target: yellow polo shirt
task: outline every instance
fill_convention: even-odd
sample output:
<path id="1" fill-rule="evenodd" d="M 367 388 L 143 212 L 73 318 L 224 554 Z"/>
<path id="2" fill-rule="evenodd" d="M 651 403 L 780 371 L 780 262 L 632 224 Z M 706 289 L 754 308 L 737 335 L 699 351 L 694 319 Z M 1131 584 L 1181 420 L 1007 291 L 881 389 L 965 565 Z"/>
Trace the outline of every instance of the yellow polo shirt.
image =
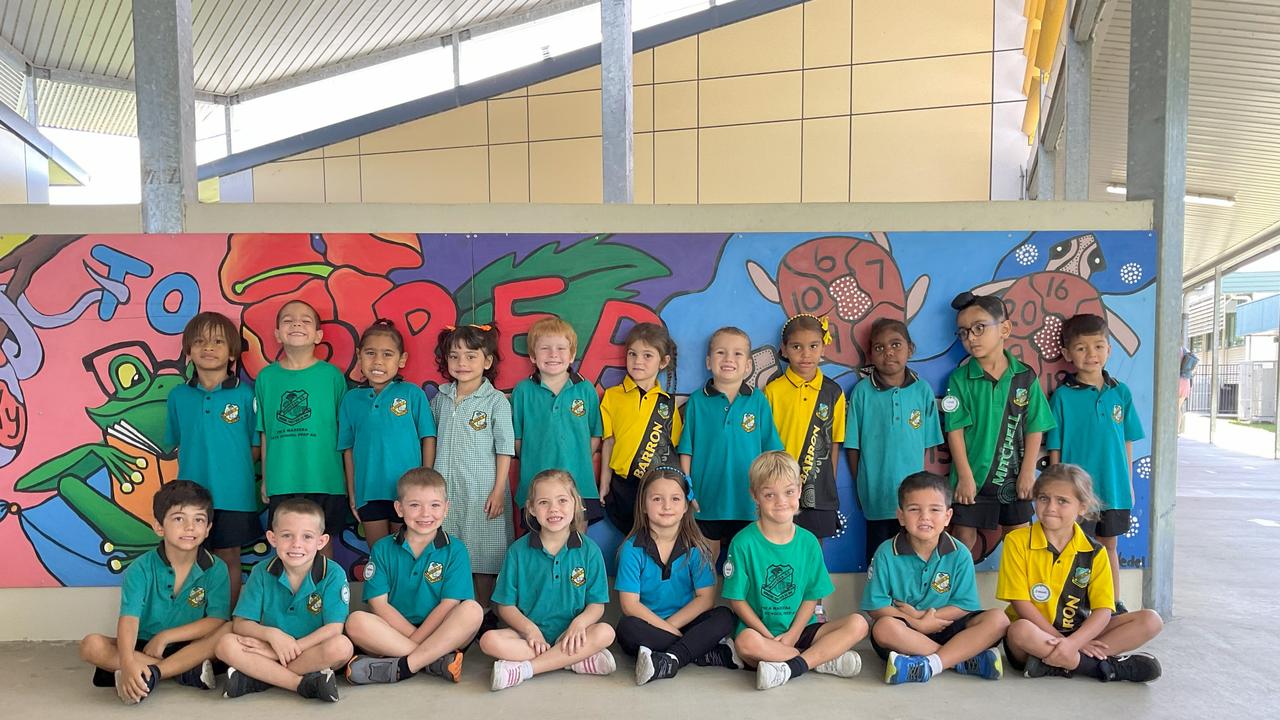
<path id="1" fill-rule="evenodd" d="M 1111 569 L 1106 551 L 1086 535 L 1079 525 L 1075 525 L 1073 538 L 1065 549 L 1058 551 L 1050 546 L 1041 523 L 1037 523 L 1012 531 L 1005 537 L 996 593 L 997 599 L 1011 602 L 1017 600 L 1032 602 L 1044 618 L 1066 636 L 1077 630 L 1093 609 L 1105 608 L 1114 611 L 1115 607 Z M 1012 621 L 1020 617 L 1011 603 L 1005 611 Z"/>
<path id="2" fill-rule="evenodd" d="M 658 382 L 647 392 L 642 391 L 630 376 L 626 376 L 622 383 L 605 391 L 601 404 L 604 438 L 614 437 L 614 443 L 608 463 L 617 477 L 627 477 L 634 465 L 642 476 L 651 467 L 667 464 L 677 466 L 675 448 L 678 443 L 683 424 L 673 396 L 666 392 Z M 640 477 L 627 478 L 638 483 Z M 637 464 L 637 455 L 642 456 Z"/>

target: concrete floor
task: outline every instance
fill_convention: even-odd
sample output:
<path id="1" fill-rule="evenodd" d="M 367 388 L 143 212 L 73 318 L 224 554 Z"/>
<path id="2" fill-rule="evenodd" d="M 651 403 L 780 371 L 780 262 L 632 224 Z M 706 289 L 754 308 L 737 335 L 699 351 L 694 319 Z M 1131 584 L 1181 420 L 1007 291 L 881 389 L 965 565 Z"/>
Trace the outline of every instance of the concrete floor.
<path id="1" fill-rule="evenodd" d="M 1280 606 L 1280 462 L 1257 459 L 1184 438 L 1180 445 L 1175 594 L 1175 618 L 1148 648 L 1162 660 L 1165 676 L 1152 686 L 1104 685 L 1088 679 L 1034 681 L 1012 676 L 993 683 L 947 673 L 924 686 L 886 687 L 881 682 L 882 663 L 864 647 L 865 674 L 849 680 L 811 674 L 769 693 L 755 692 L 751 673 L 690 667 L 676 679 L 638 688 L 632 683 L 632 662 L 621 658 L 619 671 L 610 677 L 582 677 L 563 672 L 540 677 L 501 694 L 488 692 L 489 661 L 474 650 L 468 657 L 461 687 L 423 676 L 390 687 L 342 687 L 343 702 L 327 706 L 279 691 L 233 700 L 166 683 L 140 707 L 121 707 L 110 690 L 93 689 L 71 643 L 0 643 L 0 692 L 6 717 L 115 717 L 182 713 L 193 718 L 234 711 L 237 720 L 276 718 L 302 712 L 315 717 L 366 715 L 388 717 L 420 711 L 452 719 L 534 716 L 637 718 L 786 717 L 827 717 L 960 718 L 1022 715 L 1035 718 L 1074 717 L 1181 718 L 1268 716 L 1274 709 L 1267 638 L 1275 638 L 1273 623 L 1260 624 L 1256 618 L 1273 616 Z"/>

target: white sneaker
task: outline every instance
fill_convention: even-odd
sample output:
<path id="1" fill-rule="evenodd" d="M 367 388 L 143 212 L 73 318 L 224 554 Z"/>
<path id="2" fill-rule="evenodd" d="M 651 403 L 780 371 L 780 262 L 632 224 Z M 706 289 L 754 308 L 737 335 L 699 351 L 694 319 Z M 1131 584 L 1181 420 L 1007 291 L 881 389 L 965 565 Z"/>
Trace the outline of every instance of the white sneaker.
<path id="1" fill-rule="evenodd" d="M 742 669 L 746 666 L 736 651 L 736 647 L 731 639 L 727 637 L 721 640 L 720 644 L 727 646 L 731 656 L 731 661 L 735 669 Z"/>
<path id="2" fill-rule="evenodd" d="M 494 662 L 491 679 L 491 691 L 497 691 L 513 687 L 521 683 L 524 679 L 521 668 L 521 662 L 499 660 Z"/>
<path id="3" fill-rule="evenodd" d="M 652 650 L 644 645 L 638 648 L 635 671 L 635 679 L 636 685 L 640 686 L 646 684 L 653 676 L 655 671 L 652 660 Z"/>
<path id="4" fill-rule="evenodd" d="M 820 664 L 813 670 L 817 672 L 847 678 L 856 676 L 860 673 L 862 665 L 861 658 L 857 652 L 850 650 L 831 660 Z"/>
<path id="5" fill-rule="evenodd" d="M 616 662 L 610 651 L 606 648 L 570 666 L 570 670 L 579 674 L 602 675 L 608 675 L 616 670 Z"/>
<path id="6" fill-rule="evenodd" d="M 764 690 L 771 689 L 785 684 L 791 677 L 790 667 L 786 663 L 778 662 L 762 662 L 758 663 L 757 672 L 757 690 Z"/>

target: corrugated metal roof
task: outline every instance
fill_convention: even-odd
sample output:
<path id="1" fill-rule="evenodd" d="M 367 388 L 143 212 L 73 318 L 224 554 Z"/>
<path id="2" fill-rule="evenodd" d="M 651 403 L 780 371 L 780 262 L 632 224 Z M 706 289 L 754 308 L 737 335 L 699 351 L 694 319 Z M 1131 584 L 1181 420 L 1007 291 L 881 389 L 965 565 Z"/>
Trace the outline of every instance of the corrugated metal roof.
<path id="1" fill-rule="evenodd" d="M 36 80 L 36 92 L 39 108 L 39 124 L 43 126 L 68 129 L 83 130 L 91 128 L 93 132 L 116 135 L 137 136 L 136 101 L 133 92 L 84 85 Z"/>

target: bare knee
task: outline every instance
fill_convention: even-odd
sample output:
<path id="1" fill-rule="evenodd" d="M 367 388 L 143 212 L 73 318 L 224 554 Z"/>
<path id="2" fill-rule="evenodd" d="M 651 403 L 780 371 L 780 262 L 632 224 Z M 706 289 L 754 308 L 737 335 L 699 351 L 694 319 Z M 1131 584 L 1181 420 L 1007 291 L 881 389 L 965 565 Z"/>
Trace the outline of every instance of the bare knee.
<path id="1" fill-rule="evenodd" d="M 1007 635 L 1011 645 L 1024 649 L 1030 647 L 1034 642 L 1036 636 L 1040 631 L 1031 621 L 1024 619 L 1020 619 L 1011 623 L 1008 630 Z"/>
<path id="2" fill-rule="evenodd" d="M 734 640 L 735 647 L 741 655 L 752 658 L 758 658 L 764 654 L 765 639 L 757 632 L 749 628 L 742 631 Z"/>
<path id="3" fill-rule="evenodd" d="M 363 636 L 367 634 L 371 624 L 378 620 L 377 616 L 365 611 L 352 611 L 349 615 L 345 624 L 345 629 L 346 633 L 357 636 Z"/>
<path id="4" fill-rule="evenodd" d="M 498 630 L 490 630 L 481 635 L 479 643 L 482 652 L 492 657 L 496 657 L 497 646 L 501 644 L 501 636 Z"/>
<path id="5" fill-rule="evenodd" d="M 351 640 L 344 635 L 339 635 L 325 641 L 322 646 L 322 651 L 325 662 L 331 665 L 342 664 L 352 657 L 354 649 Z"/>
<path id="6" fill-rule="evenodd" d="M 869 630 L 868 624 L 865 618 L 861 615 L 857 613 L 853 613 L 845 619 L 843 629 L 859 637 L 865 636 Z"/>
<path id="7" fill-rule="evenodd" d="M 896 618 L 889 617 L 877 620 L 872 627 L 871 632 L 873 638 L 882 645 L 899 641 L 908 629 L 904 622 Z"/>
<path id="8" fill-rule="evenodd" d="M 606 623 L 600 622 L 593 625 L 587 630 L 592 644 L 598 644 L 602 647 L 606 647 L 613 643 L 615 636 L 615 632 L 613 627 Z"/>
<path id="9" fill-rule="evenodd" d="M 450 613 L 459 618 L 478 625 L 483 619 L 484 610 L 476 601 L 468 599 L 461 601 L 457 607 Z"/>
<path id="10" fill-rule="evenodd" d="M 976 619 L 978 623 L 999 630 L 1003 633 L 1007 631 L 1010 625 L 1010 621 L 1007 614 L 1004 611 L 996 609 L 990 609 L 980 613 Z"/>
<path id="11" fill-rule="evenodd" d="M 219 639 L 215 647 L 215 655 L 220 659 L 230 664 L 232 658 L 236 656 L 240 649 L 239 637 L 230 632 L 228 632 Z"/>
<path id="12" fill-rule="evenodd" d="M 94 662 L 99 657 L 105 653 L 111 644 L 106 636 L 97 633 L 85 636 L 82 640 L 79 647 L 80 658 L 87 662 Z"/>
<path id="13" fill-rule="evenodd" d="M 1159 614 L 1150 609 L 1136 611 L 1142 628 L 1148 637 L 1154 637 L 1162 631 L 1163 627 L 1163 621 Z"/>

